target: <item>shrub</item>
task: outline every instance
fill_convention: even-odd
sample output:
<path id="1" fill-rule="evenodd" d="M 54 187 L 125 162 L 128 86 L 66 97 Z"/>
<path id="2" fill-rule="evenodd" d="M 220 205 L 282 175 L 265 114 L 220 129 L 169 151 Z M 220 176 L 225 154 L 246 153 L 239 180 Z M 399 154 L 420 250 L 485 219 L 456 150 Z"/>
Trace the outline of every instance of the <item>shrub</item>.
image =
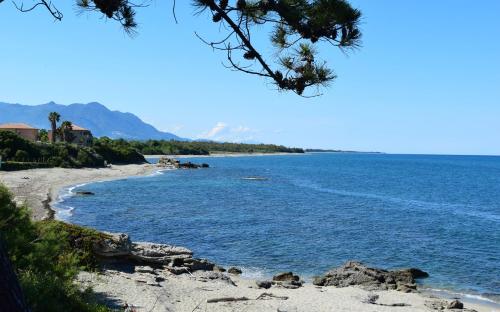
<path id="1" fill-rule="evenodd" d="M 26 151 L 22 150 L 17 150 L 15 154 L 14 159 L 18 161 L 28 161 L 29 159 L 29 155 Z"/>
<path id="2" fill-rule="evenodd" d="M 34 312 L 43 311 L 109 311 L 106 307 L 96 303 L 94 294 L 89 290 L 82 291 L 74 282 L 76 275 L 82 267 L 94 269 L 96 262 L 91 253 L 91 246 L 95 240 L 100 239 L 105 235 L 91 230 L 54 221 L 31 222 L 27 206 L 17 207 L 12 201 L 11 195 L 5 187 L 0 184 L 0 238 L 7 248 L 8 254 L 29 304 Z M 78 246 L 71 241 L 81 241 Z"/>

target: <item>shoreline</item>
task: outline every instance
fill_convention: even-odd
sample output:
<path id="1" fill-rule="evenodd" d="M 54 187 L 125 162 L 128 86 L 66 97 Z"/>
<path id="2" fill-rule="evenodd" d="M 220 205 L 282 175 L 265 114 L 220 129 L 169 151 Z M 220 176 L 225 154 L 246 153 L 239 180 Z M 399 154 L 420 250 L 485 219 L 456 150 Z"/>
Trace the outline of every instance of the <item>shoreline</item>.
<path id="1" fill-rule="evenodd" d="M 146 158 L 158 158 L 162 157 L 173 158 L 203 158 L 218 157 L 216 158 L 223 157 L 250 157 L 273 156 L 295 156 L 306 155 L 309 153 L 288 153 L 284 152 L 268 153 L 237 153 L 226 152 L 222 153 L 212 153 L 208 155 L 171 155 L 167 154 L 163 155 L 142 155 Z"/>
<path id="2" fill-rule="evenodd" d="M 88 183 L 113 180 L 127 178 L 137 176 L 146 176 L 159 170 L 158 167 L 152 164 L 142 164 L 138 165 L 112 165 L 111 168 L 82 168 L 78 169 L 60 168 L 54 168 L 34 169 L 8 172 L 0 171 L 0 182 L 7 186 L 14 196 L 14 201 L 19 204 L 27 204 L 31 210 L 33 220 L 39 220 L 50 219 L 54 217 L 56 211 L 52 208 L 58 201 L 61 190 L 65 188 L 84 183 Z"/>
<path id="3" fill-rule="evenodd" d="M 367 304 L 364 298 L 374 294 L 380 296 L 380 301 L 386 304 L 405 302 L 411 306 L 398 308 L 398 311 L 429 311 L 429 301 L 453 300 L 453 293 L 448 296 L 431 293 L 422 288 L 420 293 L 405 293 L 394 291 L 369 291 L 356 287 L 337 288 L 333 287 L 318 287 L 308 282 L 298 289 L 287 289 L 279 287 L 273 287 L 267 290 L 256 287 L 256 280 L 228 274 L 237 287 L 220 278 L 211 279 L 206 272 L 196 272 L 192 274 L 175 275 L 144 265 L 138 270 L 136 266 L 132 273 L 107 267 L 102 273 L 81 272 L 79 280 L 83 285 L 91 285 L 96 291 L 116 301 L 142 308 L 137 311 L 197 311 L 196 303 L 200 309 L 209 307 L 211 311 L 234 311 L 239 308 L 250 311 L 280 311 L 280 307 L 296 309 L 282 311 L 332 311 L 335 307 L 340 311 L 393 311 L 394 307 Z M 63 189 L 84 184 L 150 175 L 162 170 L 153 164 L 143 165 L 115 165 L 111 168 L 91 169 L 65 169 L 61 168 L 39 169 L 11 172 L 0 172 L 0 182 L 6 185 L 15 196 L 15 202 L 25 202 L 32 208 L 34 220 L 39 220 L 56 216 L 55 206 L 63 199 L 59 195 Z M 288 297 L 290 300 L 258 300 L 211 305 L 205 302 L 212 297 L 246 297 L 251 298 L 260 296 L 266 290 L 277 296 Z M 500 311 L 497 303 L 492 304 L 482 300 L 461 299 L 468 307 L 480 312 Z M 150 302 L 156 302 L 152 307 Z"/>

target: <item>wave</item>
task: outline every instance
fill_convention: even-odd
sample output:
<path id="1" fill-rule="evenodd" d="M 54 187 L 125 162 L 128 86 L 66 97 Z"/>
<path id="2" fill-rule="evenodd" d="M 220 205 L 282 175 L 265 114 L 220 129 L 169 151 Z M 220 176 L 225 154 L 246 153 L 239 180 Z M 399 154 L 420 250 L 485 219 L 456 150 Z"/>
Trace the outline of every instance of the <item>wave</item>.
<path id="1" fill-rule="evenodd" d="M 311 189 L 320 192 L 328 193 L 343 196 L 356 197 L 372 199 L 400 204 L 414 208 L 418 208 L 424 210 L 431 210 L 435 211 L 436 208 L 443 209 L 448 209 L 450 213 L 458 215 L 464 215 L 466 216 L 484 219 L 496 222 L 500 222 L 500 215 L 482 211 L 471 211 L 470 207 L 462 204 L 444 203 L 431 202 L 419 200 L 407 199 L 378 194 L 358 192 L 343 190 L 332 189 L 323 187 L 311 181 L 292 181 L 293 184 L 297 186 Z M 463 208 L 468 209 L 466 212 L 462 209 L 456 210 L 456 208 Z"/>
<path id="2" fill-rule="evenodd" d="M 57 198 L 53 205 L 55 212 L 55 218 L 58 220 L 67 221 L 73 214 L 74 207 L 68 205 L 64 205 L 65 200 L 71 197 L 77 195 L 73 191 L 77 188 L 87 185 L 91 183 L 97 183 L 101 181 L 91 182 L 73 185 L 61 189 Z"/>
<path id="3" fill-rule="evenodd" d="M 424 287 L 422 290 L 425 292 L 449 299 L 459 298 L 465 301 L 481 303 L 482 304 L 487 304 L 495 307 L 500 309 L 500 302 L 487 297 L 486 295 L 477 294 L 461 292 L 451 290 L 447 289 L 434 288 L 430 287 Z M 497 296 L 500 298 L 500 294 L 494 296 Z"/>

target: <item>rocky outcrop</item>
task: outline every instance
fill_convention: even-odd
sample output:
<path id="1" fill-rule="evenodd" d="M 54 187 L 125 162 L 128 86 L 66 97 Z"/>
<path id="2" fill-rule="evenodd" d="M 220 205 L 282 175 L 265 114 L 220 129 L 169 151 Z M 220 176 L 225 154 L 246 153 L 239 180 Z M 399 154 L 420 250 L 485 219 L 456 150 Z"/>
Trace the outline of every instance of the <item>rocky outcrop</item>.
<path id="1" fill-rule="evenodd" d="M 181 163 L 179 160 L 173 158 L 165 157 L 161 157 L 156 165 L 163 168 L 168 168 L 177 169 L 181 168 L 188 169 L 209 168 L 209 165 L 205 163 L 201 164 L 197 164 L 190 162 Z"/>
<path id="2" fill-rule="evenodd" d="M 294 274 L 291 272 L 285 272 L 275 275 L 273 278 L 272 284 L 275 285 L 282 287 L 291 289 L 295 289 L 300 287 L 303 285 L 303 281 L 301 281 L 299 276 Z"/>
<path id="3" fill-rule="evenodd" d="M 215 265 L 207 260 L 193 258 L 193 252 L 187 248 L 163 244 L 140 242 L 132 243 L 128 234 L 122 234 L 106 233 L 106 238 L 94 244 L 93 249 L 95 254 L 103 258 L 109 258 L 137 263 L 139 264 L 162 265 L 175 274 L 181 274 L 200 270 L 205 271 L 212 271 Z"/>
<path id="4" fill-rule="evenodd" d="M 419 269 L 415 268 L 391 271 L 368 267 L 359 262 L 353 261 L 349 261 L 342 266 L 334 269 L 328 272 L 323 276 L 317 277 L 313 280 L 313 284 L 320 286 L 334 286 L 338 287 L 359 286 L 369 290 L 388 290 L 392 289 L 404 292 L 416 292 L 415 278 L 429 277 L 427 273 Z"/>

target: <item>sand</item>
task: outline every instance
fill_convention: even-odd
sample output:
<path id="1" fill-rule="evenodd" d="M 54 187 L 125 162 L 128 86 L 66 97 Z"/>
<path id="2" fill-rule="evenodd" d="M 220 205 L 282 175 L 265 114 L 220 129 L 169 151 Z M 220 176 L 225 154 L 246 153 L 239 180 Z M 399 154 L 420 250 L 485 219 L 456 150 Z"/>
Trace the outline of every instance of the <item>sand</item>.
<path id="1" fill-rule="evenodd" d="M 309 283 L 298 289 L 287 289 L 277 286 L 267 289 L 258 289 L 254 280 L 249 280 L 230 274 L 226 274 L 236 285 L 222 279 L 209 279 L 213 272 L 196 272 L 192 274 L 174 275 L 165 270 L 146 267 L 127 268 L 127 269 L 112 267 L 104 270 L 100 273 L 81 272 L 77 280 L 83 287 L 91 286 L 103 301 L 115 307 L 121 307 L 126 304 L 134 307 L 135 311 L 257 311 L 261 312 L 270 311 L 276 312 L 281 311 L 351 311 L 355 312 L 424 311 L 435 311 L 435 307 L 446 305 L 448 300 L 420 293 L 405 293 L 394 291 L 384 291 L 372 292 L 356 287 L 339 288 L 329 287 L 317 287 Z M 11 172 L 0 172 L 0 182 L 6 185 L 13 193 L 17 202 L 27 204 L 31 207 L 34 219 L 39 220 L 51 217 L 50 205 L 56 200 L 61 189 L 68 186 L 95 181 L 117 179 L 132 176 L 151 174 L 159 169 L 153 165 L 115 165 L 111 168 L 99 169 L 67 169 L 59 168 L 30 170 Z M 463 300 L 466 308 L 481 312 L 500 311 L 499 307 Z M 209 303 L 209 299 L 222 298 L 240 298 L 244 297 L 250 300 Z M 367 302 L 367 298 L 375 294 L 380 296 L 375 305 Z M 392 304 L 404 304 L 404 306 L 389 306 Z"/>

